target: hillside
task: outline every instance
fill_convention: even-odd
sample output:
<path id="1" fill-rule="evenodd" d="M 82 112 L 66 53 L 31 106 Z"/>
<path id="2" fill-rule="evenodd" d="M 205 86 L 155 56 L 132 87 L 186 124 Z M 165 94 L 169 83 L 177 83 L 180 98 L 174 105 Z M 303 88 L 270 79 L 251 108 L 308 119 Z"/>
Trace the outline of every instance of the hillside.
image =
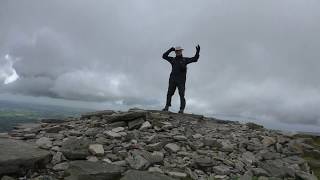
<path id="1" fill-rule="evenodd" d="M 29 179 L 57 179 L 82 180 L 86 179 L 133 180 L 210 179 L 306 179 L 318 179 L 314 174 L 318 164 L 320 152 L 317 145 L 317 140 L 309 137 L 300 137 L 283 134 L 277 131 L 267 129 L 262 126 L 252 123 L 243 124 L 235 121 L 228 121 L 192 114 L 181 114 L 151 110 L 145 110 L 133 108 L 125 112 L 107 110 L 83 114 L 80 118 L 56 119 L 44 119 L 40 125 L 27 128 L 13 130 L 7 134 L 3 133 L 0 136 L 0 177 L 11 178 L 27 177 Z M 313 165 L 309 165 L 312 159 Z"/>
<path id="2" fill-rule="evenodd" d="M 33 103 L 17 102 L 0 100 L 0 132 L 5 132 L 13 129 L 17 125 L 21 123 L 33 123 L 37 122 L 40 118 L 64 118 L 70 116 L 78 116 L 82 113 L 88 111 L 88 109 L 75 108 L 59 106 L 50 105 L 46 105 Z"/>

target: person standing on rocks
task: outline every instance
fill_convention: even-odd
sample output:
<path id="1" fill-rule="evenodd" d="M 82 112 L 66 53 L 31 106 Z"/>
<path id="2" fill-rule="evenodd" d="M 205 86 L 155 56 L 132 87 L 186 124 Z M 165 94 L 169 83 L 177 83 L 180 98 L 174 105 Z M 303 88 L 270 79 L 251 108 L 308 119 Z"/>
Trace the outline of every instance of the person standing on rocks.
<path id="1" fill-rule="evenodd" d="M 199 44 L 196 47 L 196 53 L 194 57 L 184 57 L 182 53 L 184 49 L 179 46 L 175 47 L 176 48 L 172 47 L 163 54 L 162 58 L 168 61 L 172 66 L 172 70 L 170 74 L 169 83 L 167 94 L 166 104 L 164 108 L 161 110 L 166 111 L 168 111 L 170 106 L 171 106 L 171 99 L 174 94 L 177 87 L 178 87 L 179 94 L 180 98 L 180 108 L 179 113 L 183 113 L 185 108 L 186 103 L 185 96 L 185 86 L 187 70 L 187 66 L 188 64 L 193 62 L 197 62 L 199 58 L 200 48 Z M 176 56 L 174 57 L 170 57 L 169 54 L 174 51 L 175 51 Z"/>

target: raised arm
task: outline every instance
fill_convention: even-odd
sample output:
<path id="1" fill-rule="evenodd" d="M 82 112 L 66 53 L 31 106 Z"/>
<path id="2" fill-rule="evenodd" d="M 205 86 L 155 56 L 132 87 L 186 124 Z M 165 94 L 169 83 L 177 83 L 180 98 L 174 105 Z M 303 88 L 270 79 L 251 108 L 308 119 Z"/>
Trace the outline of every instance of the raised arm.
<path id="1" fill-rule="evenodd" d="M 198 44 L 196 47 L 196 53 L 194 57 L 189 58 L 185 59 L 187 60 L 187 64 L 194 62 L 197 62 L 199 58 L 200 54 L 199 56 L 200 51 L 200 47 Z"/>
<path id="2" fill-rule="evenodd" d="M 169 54 L 176 49 L 173 47 L 172 47 L 164 53 L 162 57 L 164 59 L 171 63 L 171 62 L 173 59 L 173 57 L 170 57 Z"/>

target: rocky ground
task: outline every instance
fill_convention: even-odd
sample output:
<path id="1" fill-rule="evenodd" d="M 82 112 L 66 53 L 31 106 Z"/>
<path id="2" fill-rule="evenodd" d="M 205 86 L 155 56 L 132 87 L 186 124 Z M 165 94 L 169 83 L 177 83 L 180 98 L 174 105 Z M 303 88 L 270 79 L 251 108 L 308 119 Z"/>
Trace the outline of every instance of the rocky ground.
<path id="1" fill-rule="evenodd" d="M 302 158 L 305 151 L 319 155 L 320 151 L 309 143 L 310 138 L 299 137 L 299 138 L 276 131 L 267 129 L 253 123 L 242 124 L 234 121 L 225 121 L 193 114 L 181 114 L 133 108 L 126 112 L 108 110 L 84 114 L 79 118 L 71 118 L 62 120 L 56 119 L 45 119 L 39 125 L 22 127 L 6 134 L 0 134 L 0 176 L 1 180 L 18 179 L 49 180 L 56 179 L 79 180 L 165 180 L 183 179 L 187 180 L 237 179 L 245 180 L 254 179 L 264 180 L 269 179 L 303 179 L 310 180 L 317 179 L 307 161 Z"/>

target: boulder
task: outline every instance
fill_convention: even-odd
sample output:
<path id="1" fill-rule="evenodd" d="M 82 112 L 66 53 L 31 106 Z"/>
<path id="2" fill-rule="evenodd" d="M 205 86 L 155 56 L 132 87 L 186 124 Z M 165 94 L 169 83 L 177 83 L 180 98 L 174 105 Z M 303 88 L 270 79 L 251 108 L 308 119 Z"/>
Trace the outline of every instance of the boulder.
<path id="1" fill-rule="evenodd" d="M 141 118 L 146 119 L 146 112 L 126 112 L 124 113 L 113 114 L 111 115 L 106 117 L 108 122 L 110 123 L 114 122 L 123 121 L 127 121 L 125 122 L 131 121 L 135 119 Z"/>
<path id="2" fill-rule="evenodd" d="M 90 143 L 91 142 L 85 139 L 69 138 L 69 139 L 62 143 L 62 146 L 60 150 L 66 158 L 71 160 L 86 159 L 86 158 L 89 154 L 88 148 Z"/>
<path id="3" fill-rule="evenodd" d="M 98 117 L 102 117 L 104 115 L 110 115 L 116 112 L 112 110 L 105 110 L 101 111 L 89 112 L 81 115 L 81 119 L 83 119 L 90 118 L 94 116 Z"/>
<path id="4" fill-rule="evenodd" d="M 52 156 L 49 151 L 44 150 L 37 148 L 37 145 L 33 143 L 28 143 L 21 141 L 3 138 L 0 138 L 0 176 L 6 174 L 23 174 L 23 171 L 31 169 L 44 168 L 46 164 L 50 162 Z"/>
<path id="5" fill-rule="evenodd" d="M 176 145 L 178 144 L 172 143 L 167 143 L 169 144 L 165 145 L 165 149 L 170 152 L 175 153 L 180 150 L 180 146 Z"/>
<path id="6" fill-rule="evenodd" d="M 139 118 L 128 122 L 128 129 L 130 130 L 135 129 L 139 129 L 144 122 L 145 122 L 143 118 Z"/>
<path id="7" fill-rule="evenodd" d="M 64 179 L 69 180 L 115 180 L 120 178 L 121 174 L 124 170 L 122 167 L 115 165 L 107 163 L 93 162 L 81 160 L 76 160 L 78 161 L 71 161 L 67 170 L 65 171 L 70 175 Z"/>
<path id="8" fill-rule="evenodd" d="M 46 149 L 50 149 L 52 146 L 52 142 L 49 138 L 45 137 L 42 137 L 36 141 L 36 145 L 37 144 L 39 148 Z"/>
<path id="9" fill-rule="evenodd" d="M 54 165 L 52 169 L 55 171 L 62 171 L 66 170 L 69 166 L 69 163 L 68 162 L 65 162 L 57 164 L 55 166 Z"/>
<path id="10" fill-rule="evenodd" d="M 254 130 L 261 129 L 264 127 L 262 125 L 258 125 L 258 124 L 252 122 L 248 122 L 247 124 L 246 122 L 246 125 L 249 129 Z"/>
<path id="11" fill-rule="evenodd" d="M 103 145 L 99 144 L 90 144 L 89 147 L 89 152 L 93 154 L 94 155 L 99 156 L 103 156 L 104 154 L 104 150 Z"/>
<path id="12" fill-rule="evenodd" d="M 152 127 L 151 123 L 148 121 L 146 121 L 141 125 L 140 130 L 144 130 Z"/>
<path id="13" fill-rule="evenodd" d="M 140 170 L 145 170 L 151 165 L 149 161 L 147 160 L 141 155 L 139 153 L 133 152 L 134 153 L 130 153 L 128 157 L 127 156 L 126 160 L 131 168 L 133 169 Z"/>

